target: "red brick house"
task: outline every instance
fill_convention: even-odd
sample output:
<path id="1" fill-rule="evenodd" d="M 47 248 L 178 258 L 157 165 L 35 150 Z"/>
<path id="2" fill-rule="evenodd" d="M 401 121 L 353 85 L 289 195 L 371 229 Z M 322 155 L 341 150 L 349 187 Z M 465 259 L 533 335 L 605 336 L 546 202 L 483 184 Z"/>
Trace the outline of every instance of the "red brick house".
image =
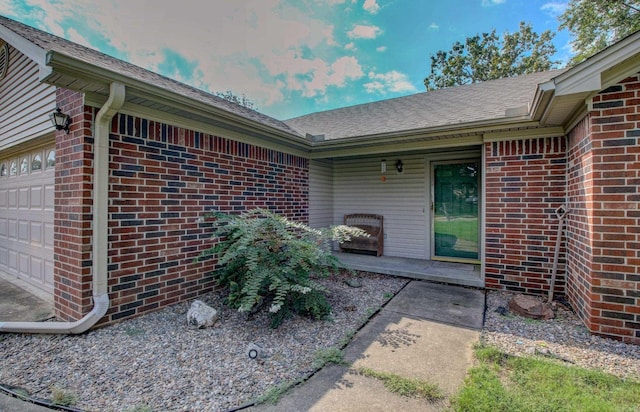
<path id="1" fill-rule="evenodd" d="M 132 317 L 212 290 L 211 263 L 193 263 L 193 258 L 210 245 L 209 232 L 197 219 L 208 210 L 240 211 L 262 206 L 318 227 L 342 222 L 343 215 L 358 212 L 384 215 L 384 257 L 433 262 L 454 262 L 464 269 L 456 277 L 431 279 L 473 286 L 546 294 L 549 288 L 558 231 L 558 208 L 566 209 L 566 235 L 562 237 L 555 292 L 565 294 L 592 333 L 640 344 L 640 208 L 640 41 L 638 32 L 575 67 L 435 91 L 308 115 L 285 121 L 274 119 L 127 63 L 7 19 L 0 16 L 0 270 L 4 277 L 19 278 L 51 294 L 63 331 L 80 332 L 89 327 Z M 71 118 L 69 131 L 53 129 L 48 117 L 57 107 Z M 22 326 L 9 322 L 0 325 L 5 332 Z"/>

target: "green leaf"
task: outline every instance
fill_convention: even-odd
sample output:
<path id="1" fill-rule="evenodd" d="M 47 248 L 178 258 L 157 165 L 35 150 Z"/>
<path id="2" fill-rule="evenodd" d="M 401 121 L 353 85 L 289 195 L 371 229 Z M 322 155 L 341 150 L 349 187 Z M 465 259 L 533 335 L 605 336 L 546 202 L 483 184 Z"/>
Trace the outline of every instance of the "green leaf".
<path id="1" fill-rule="evenodd" d="M 541 34 L 534 32 L 530 24 L 520 22 L 519 31 L 513 33 L 505 32 L 500 39 L 494 28 L 490 33 L 484 33 L 467 38 L 464 44 L 456 41 L 450 51 L 439 51 L 431 57 L 431 73 L 423 80 L 427 90 L 431 90 L 498 79 L 549 70 L 560 63 L 551 59 L 556 50 L 552 42 L 554 35 L 551 31 L 546 31 Z"/>

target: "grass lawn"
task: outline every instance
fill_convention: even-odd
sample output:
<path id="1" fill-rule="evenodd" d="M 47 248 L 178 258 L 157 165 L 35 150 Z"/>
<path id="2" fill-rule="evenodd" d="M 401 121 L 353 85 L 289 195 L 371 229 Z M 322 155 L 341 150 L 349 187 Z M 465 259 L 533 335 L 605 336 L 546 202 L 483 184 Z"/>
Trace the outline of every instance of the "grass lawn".
<path id="1" fill-rule="evenodd" d="M 491 347 L 478 347 L 475 353 L 479 364 L 471 369 L 464 385 L 452 401 L 453 411 L 596 411 L 600 412 L 607 411 L 640 411 L 640 383 L 621 379 L 601 372 L 565 365 L 555 361 L 533 358 L 525 358 L 508 356 Z"/>
<path id="2" fill-rule="evenodd" d="M 472 242 L 478 242 L 478 218 L 460 218 L 449 220 L 445 218 L 439 218 L 434 220 L 435 232 L 442 235 L 450 235 Z"/>

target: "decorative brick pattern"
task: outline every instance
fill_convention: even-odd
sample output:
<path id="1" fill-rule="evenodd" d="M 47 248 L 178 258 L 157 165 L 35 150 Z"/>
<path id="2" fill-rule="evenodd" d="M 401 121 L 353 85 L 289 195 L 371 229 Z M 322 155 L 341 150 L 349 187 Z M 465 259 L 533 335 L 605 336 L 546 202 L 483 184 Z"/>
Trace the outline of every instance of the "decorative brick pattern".
<path id="1" fill-rule="evenodd" d="M 487 287 L 537 294 L 548 292 L 557 235 L 557 223 L 556 209 L 565 203 L 566 151 L 564 137 L 485 143 L 486 202 L 485 207 L 486 240 L 484 252 L 485 268 L 485 283 Z M 555 290 L 559 293 L 564 293 L 565 283 L 564 271 L 565 263 L 563 248 L 560 257 Z"/>
<path id="2" fill-rule="evenodd" d="M 591 111 L 588 117 L 569 134 L 569 169 L 568 192 L 572 213 L 568 246 L 570 260 L 569 273 L 570 284 L 569 293 L 571 301 L 585 323 L 593 333 L 615 338 L 627 342 L 640 344 L 640 179 L 640 76 L 633 76 L 603 91 L 593 98 Z"/>
<path id="3" fill-rule="evenodd" d="M 259 207 L 272 210 L 295 220 L 308 222 L 308 160 L 303 158 L 223 138 L 131 116 L 118 114 L 113 118 L 110 141 L 109 230 L 109 292 L 111 307 L 101 324 L 136 316 L 211 291 L 215 285 L 210 275 L 214 265 L 213 260 L 194 264 L 193 259 L 212 244 L 210 229 L 197 221 L 205 212 L 214 210 L 238 212 Z M 68 204 L 56 203 L 56 230 L 65 240 L 56 242 L 56 294 L 62 297 L 57 310 L 76 320 L 91 309 L 91 199 L 92 147 L 91 126 L 98 109 L 86 107 L 83 128 L 74 126 L 74 139 L 58 138 L 61 158 L 56 173 L 66 178 L 56 182 L 56 189 Z M 74 293 L 69 293 L 67 283 L 73 284 Z M 72 259 L 71 267 L 61 263 Z"/>

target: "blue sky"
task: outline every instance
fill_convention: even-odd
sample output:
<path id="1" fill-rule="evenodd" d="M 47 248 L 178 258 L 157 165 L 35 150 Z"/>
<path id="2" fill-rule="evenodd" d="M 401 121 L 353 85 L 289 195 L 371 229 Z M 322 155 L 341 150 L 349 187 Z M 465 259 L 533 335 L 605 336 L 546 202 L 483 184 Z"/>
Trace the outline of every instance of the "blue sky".
<path id="1" fill-rule="evenodd" d="M 238 95 L 244 94 L 264 113 L 280 119 L 285 119 L 313 112 L 400 96 L 424 91 L 423 79 L 429 74 L 430 56 L 440 50 L 449 50 L 454 42 L 495 28 L 498 33 L 518 31 L 519 21 L 530 22 L 537 33 L 549 29 L 557 33 L 557 16 L 566 8 L 566 0 L 212 0 L 0 0 L 0 14 L 87 46 L 210 92 L 229 90 Z M 564 31 L 556 34 L 557 59 L 566 62 L 570 56 L 569 35 Z"/>

